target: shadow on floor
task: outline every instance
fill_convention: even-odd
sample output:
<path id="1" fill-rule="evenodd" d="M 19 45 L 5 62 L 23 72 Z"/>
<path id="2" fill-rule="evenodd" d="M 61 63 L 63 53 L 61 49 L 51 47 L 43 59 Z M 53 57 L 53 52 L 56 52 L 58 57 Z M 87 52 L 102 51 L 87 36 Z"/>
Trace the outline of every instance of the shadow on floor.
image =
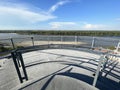
<path id="1" fill-rule="evenodd" d="M 49 79 L 43 86 L 41 90 L 46 90 L 47 87 L 54 78 L 56 75 L 60 75 L 65 76 L 76 79 L 83 81 L 91 85 L 92 85 L 93 81 L 94 78 L 89 76 L 77 73 L 69 72 L 73 69 L 72 68 L 66 71 L 67 72 L 59 73 L 54 75 L 50 78 Z M 96 86 L 98 88 L 101 90 L 119 90 L 120 87 L 118 83 L 104 77 L 100 76 L 98 79 Z"/>

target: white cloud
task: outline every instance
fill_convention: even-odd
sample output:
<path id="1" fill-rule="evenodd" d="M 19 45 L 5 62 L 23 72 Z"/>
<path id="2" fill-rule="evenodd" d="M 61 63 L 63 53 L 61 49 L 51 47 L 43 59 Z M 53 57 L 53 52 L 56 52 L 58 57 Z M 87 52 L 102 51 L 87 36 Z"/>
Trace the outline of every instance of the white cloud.
<path id="1" fill-rule="evenodd" d="M 86 23 L 85 25 L 84 23 L 83 29 L 104 29 L 105 27 L 105 25 L 99 24 L 90 24 Z"/>
<path id="2" fill-rule="evenodd" d="M 55 11 L 58 7 L 63 5 L 71 1 L 67 0 L 63 0 L 61 1 L 60 1 L 55 4 L 50 8 L 48 12 L 51 13 Z"/>
<path id="3" fill-rule="evenodd" d="M 67 26 L 68 27 L 76 25 L 76 23 L 74 22 L 50 22 L 49 25 L 51 25 L 51 28 L 56 29 L 63 28 Z"/>
<path id="4" fill-rule="evenodd" d="M 38 12 L 35 12 L 22 8 L 13 7 L 7 6 L 8 7 L 0 6 L 0 19 L 4 20 L 2 21 L 0 21 L 1 22 L 5 21 L 12 22 L 15 20 L 16 21 L 17 19 L 19 23 L 19 19 L 21 21 L 26 21 L 28 24 L 30 22 L 31 23 L 43 21 L 45 21 L 55 18 L 55 16 L 41 12 L 37 13 Z"/>
<path id="5" fill-rule="evenodd" d="M 14 2 L 10 2 L 6 0 L 7 1 L 0 1 L 0 29 L 14 29 L 31 28 L 35 26 L 39 27 L 38 28 L 38 29 L 42 27 L 43 24 L 39 22 L 41 22 L 46 21 L 57 18 L 57 16 L 55 16 L 52 14 L 56 9 L 65 4 L 71 1 L 69 0 L 61 0 L 54 5 L 50 7 L 51 8 L 47 11 L 41 10 L 41 9 L 31 5 L 27 4 L 19 4 Z M 76 24 L 72 22 L 53 22 L 51 23 L 50 23 L 53 29 L 54 28 L 58 28 L 64 26 L 68 26 Z"/>

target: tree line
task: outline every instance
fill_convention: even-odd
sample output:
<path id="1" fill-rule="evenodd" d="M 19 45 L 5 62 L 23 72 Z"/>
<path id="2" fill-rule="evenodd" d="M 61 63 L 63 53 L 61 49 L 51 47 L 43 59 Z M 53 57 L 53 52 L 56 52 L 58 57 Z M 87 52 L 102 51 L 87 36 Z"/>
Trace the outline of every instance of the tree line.
<path id="1" fill-rule="evenodd" d="M 0 33 L 12 33 L 25 34 L 29 35 L 33 34 L 40 35 L 69 35 L 84 36 L 120 36 L 120 31 L 113 31 L 115 30 L 111 31 L 76 31 L 72 30 L 68 31 L 67 29 L 66 31 L 60 30 L 55 31 L 57 30 L 0 30 Z"/>

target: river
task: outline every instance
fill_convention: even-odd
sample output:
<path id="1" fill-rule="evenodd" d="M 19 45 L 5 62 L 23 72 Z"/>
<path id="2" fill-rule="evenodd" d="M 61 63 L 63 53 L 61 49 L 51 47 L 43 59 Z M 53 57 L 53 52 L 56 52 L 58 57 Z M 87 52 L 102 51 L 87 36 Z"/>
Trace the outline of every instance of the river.
<path id="1" fill-rule="evenodd" d="M 15 38 L 28 37 L 30 37 L 30 35 L 22 35 L 15 33 L 0 33 L 0 39 L 4 39 Z M 32 36 L 32 35 L 31 34 L 31 36 Z"/>
<path id="2" fill-rule="evenodd" d="M 30 39 L 31 38 L 27 39 L 29 37 L 34 37 L 34 40 L 39 41 L 48 41 L 46 40 L 53 41 L 62 41 L 60 40 L 65 41 L 72 41 L 85 42 L 89 44 L 89 46 L 92 42 L 93 38 L 92 36 L 77 36 L 79 37 L 73 36 L 61 36 L 63 37 L 59 36 L 54 36 L 50 35 L 52 36 L 42 35 L 22 35 L 15 33 L 0 33 L 0 41 L 5 42 L 7 41 L 1 39 L 6 39 L 13 38 L 14 40 L 14 42 L 18 42 L 19 41 L 20 42 L 24 40 L 25 41 L 26 40 L 27 41 L 28 40 L 32 40 Z M 117 42 L 118 43 L 120 38 L 118 37 L 96 37 L 95 40 L 95 45 L 98 46 L 117 46 Z M 17 38 L 27 38 L 25 39 L 21 40 L 23 39 L 15 39 Z"/>

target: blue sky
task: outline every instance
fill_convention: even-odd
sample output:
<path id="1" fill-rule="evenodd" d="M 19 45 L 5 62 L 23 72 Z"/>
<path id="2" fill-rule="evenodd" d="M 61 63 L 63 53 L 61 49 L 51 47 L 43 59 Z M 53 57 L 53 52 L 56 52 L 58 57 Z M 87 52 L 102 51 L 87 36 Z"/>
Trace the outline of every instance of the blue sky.
<path id="1" fill-rule="evenodd" d="M 27 29 L 28 30 L 33 30 L 31 29 L 38 30 L 120 30 L 120 0 L 0 0 L 0 30 L 23 30 Z"/>

